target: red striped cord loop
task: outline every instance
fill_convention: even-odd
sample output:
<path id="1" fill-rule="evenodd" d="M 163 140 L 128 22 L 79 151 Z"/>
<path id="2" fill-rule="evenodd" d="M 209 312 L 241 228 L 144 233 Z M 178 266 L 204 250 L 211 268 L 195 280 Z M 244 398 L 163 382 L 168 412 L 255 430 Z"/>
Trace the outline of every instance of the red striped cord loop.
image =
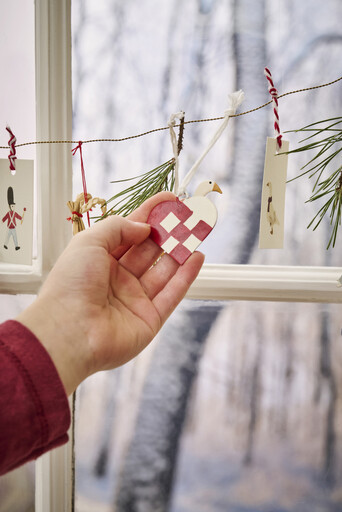
<path id="1" fill-rule="evenodd" d="M 265 76 L 269 83 L 268 89 L 270 94 L 272 98 L 274 118 L 274 125 L 275 137 L 277 141 L 277 145 L 278 151 L 282 146 L 282 136 L 280 130 L 279 118 L 278 105 L 278 92 L 274 85 L 271 72 L 270 72 L 269 68 L 265 67 L 264 72 Z"/>
<path id="2" fill-rule="evenodd" d="M 16 142 L 16 138 L 9 126 L 7 126 L 6 129 L 10 136 L 10 140 L 9 138 L 8 144 L 10 148 L 10 152 L 8 157 L 9 161 L 9 166 L 11 174 L 14 175 L 16 174 L 16 170 L 15 161 L 17 159 L 16 154 L 16 148 L 15 146 Z"/>

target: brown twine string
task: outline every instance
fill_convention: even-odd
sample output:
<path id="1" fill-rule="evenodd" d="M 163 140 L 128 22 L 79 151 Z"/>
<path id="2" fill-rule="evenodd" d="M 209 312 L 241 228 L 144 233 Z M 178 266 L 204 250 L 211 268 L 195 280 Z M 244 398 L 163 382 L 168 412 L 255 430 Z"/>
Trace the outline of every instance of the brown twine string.
<path id="1" fill-rule="evenodd" d="M 82 142 L 83 144 L 99 142 L 120 142 L 142 137 L 155 132 L 169 130 L 168 126 L 165 127 L 157 128 L 135 135 L 119 138 L 107 138 L 84 140 Z M 342 80 L 342 76 L 332 81 L 319 85 L 287 92 L 280 95 L 278 95 L 278 99 L 290 95 L 326 87 L 334 84 Z M 50 140 L 48 141 L 35 141 L 16 144 L 16 148 L 30 145 L 47 144 L 78 144 L 79 141 L 67 140 Z M 237 117 L 252 113 L 261 109 L 272 103 L 272 99 L 262 105 L 244 112 L 232 115 L 231 117 Z M 224 115 L 220 117 L 210 118 L 194 120 L 184 121 L 183 126 L 186 124 L 208 122 L 220 120 L 224 119 Z M 8 149 L 8 146 L 0 146 L 0 149 Z M 181 127 L 182 123 L 174 126 L 177 127 Z"/>

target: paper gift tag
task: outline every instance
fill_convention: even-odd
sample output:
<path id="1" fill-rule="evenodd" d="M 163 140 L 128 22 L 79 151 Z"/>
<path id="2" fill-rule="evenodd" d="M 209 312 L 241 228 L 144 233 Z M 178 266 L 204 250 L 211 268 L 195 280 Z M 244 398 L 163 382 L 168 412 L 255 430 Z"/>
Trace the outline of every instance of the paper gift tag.
<path id="1" fill-rule="evenodd" d="M 147 222 L 152 226 L 150 238 L 176 261 L 180 264 L 183 264 L 212 230 L 217 220 L 217 210 L 213 203 L 207 198 L 195 196 L 184 200 L 168 201 L 163 202 L 154 207 L 149 216 Z"/>
<path id="2" fill-rule="evenodd" d="M 277 154 L 277 142 L 275 138 L 267 138 L 262 192 L 260 221 L 259 242 L 259 248 L 264 249 L 279 248 L 283 248 L 284 234 L 284 222 L 285 200 L 287 169 L 288 155 L 281 153 L 286 153 L 289 149 L 289 141 L 282 140 L 282 149 Z"/>
<path id="3" fill-rule="evenodd" d="M 33 160 L 16 160 L 16 174 L 12 175 L 9 170 L 8 159 L 0 159 L 0 262 L 31 265 L 32 261 L 33 221 L 33 201 L 34 179 L 34 164 Z"/>

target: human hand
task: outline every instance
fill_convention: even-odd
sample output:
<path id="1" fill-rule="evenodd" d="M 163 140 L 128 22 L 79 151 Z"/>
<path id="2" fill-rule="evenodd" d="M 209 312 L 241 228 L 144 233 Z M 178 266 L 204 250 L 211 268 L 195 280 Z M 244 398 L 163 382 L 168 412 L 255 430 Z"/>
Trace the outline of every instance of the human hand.
<path id="1" fill-rule="evenodd" d="M 161 201 L 176 199 L 172 193 L 163 192 L 148 200 L 127 218 L 112 215 L 91 228 L 76 235 L 63 253 L 50 273 L 36 301 L 16 318 L 35 334 L 48 351 L 54 362 L 68 394 L 72 393 L 79 383 L 89 375 L 97 371 L 116 367 L 130 360 L 146 347 L 155 336 L 165 321 L 184 296 L 201 268 L 204 258 L 201 253 L 196 252 L 180 267 L 167 253 L 154 265 L 162 251 L 149 237 L 150 227 L 145 223 L 152 208 Z"/>

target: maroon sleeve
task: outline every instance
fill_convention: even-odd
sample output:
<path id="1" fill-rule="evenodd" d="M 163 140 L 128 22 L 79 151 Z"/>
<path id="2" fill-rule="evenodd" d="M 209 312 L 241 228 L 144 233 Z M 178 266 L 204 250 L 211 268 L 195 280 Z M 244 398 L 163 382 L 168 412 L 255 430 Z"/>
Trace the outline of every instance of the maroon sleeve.
<path id="1" fill-rule="evenodd" d="M 10 320 L 0 325 L 0 475 L 28 461 L 36 458 L 43 453 L 68 441 L 67 431 L 70 425 L 70 410 L 65 390 L 55 367 L 48 353 L 33 333 L 17 321 Z"/>

